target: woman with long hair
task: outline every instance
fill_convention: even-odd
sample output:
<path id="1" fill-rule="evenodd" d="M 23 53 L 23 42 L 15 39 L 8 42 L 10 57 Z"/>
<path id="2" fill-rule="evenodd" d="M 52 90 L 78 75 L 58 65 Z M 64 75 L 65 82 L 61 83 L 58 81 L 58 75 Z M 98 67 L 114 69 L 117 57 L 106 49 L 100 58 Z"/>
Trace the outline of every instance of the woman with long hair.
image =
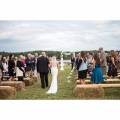
<path id="1" fill-rule="evenodd" d="M 113 50 L 110 52 L 110 56 L 108 62 L 108 75 L 109 77 L 113 77 L 113 79 L 116 75 L 117 77 L 117 58 L 116 54 L 114 50 Z"/>
<path id="2" fill-rule="evenodd" d="M 58 90 L 57 86 L 57 82 L 58 72 L 58 61 L 57 61 L 55 56 L 53 56 L 50 62 L 51 73 L 52 77 L 51 85 L 48 91 L 47 90 L 47 94 L 56 94 L 57 92 L 57 88 Z"/>
<path id="3" fill-rule="evenodd" d="M 98 84 L 104 81 L 103 72 L 102 73 L 101 62 L 98 54 L 97 53 L 95 54 L 93 60 L 94 58 L 93 65 L 94 63 L 94 68 L 92 72 L 91 81 L 93 83 Z"/>
<path id="4" fill-rule="evenodd" d="M 82 51 L 80 55 L 80 58 L 78 64 L 79 67 L 78 72 L 78 77 L 80 81 L 81 84 L 85 84 L 85 80 L 87 77 L 87 64 L 86 53 Z"/>
<path id="5" fill-rule="evenodd" d="M 15 66 L 14 55 L 12 54 L 10 54 L 8 63 L 8 67 L 9 79 L 11 82 L 14 78 L 15 74 Z"/>

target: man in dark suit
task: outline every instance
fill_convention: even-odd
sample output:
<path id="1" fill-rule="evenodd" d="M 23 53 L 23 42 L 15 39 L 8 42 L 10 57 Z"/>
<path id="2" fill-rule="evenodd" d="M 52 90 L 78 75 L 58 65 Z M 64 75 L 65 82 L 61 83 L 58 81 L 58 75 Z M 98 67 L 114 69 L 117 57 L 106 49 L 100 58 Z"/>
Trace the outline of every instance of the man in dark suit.
<path id="1" fill-rule="evenodd" d="M 46 56 L 45 52 L 42 52 L 42 56 L 37 59 L 37 72 L 40 73 L 41 83 L 41 87 L 44 88 L 48 87 L 48 79 L 49 65 L 49 61 L 47 57 Z"/>

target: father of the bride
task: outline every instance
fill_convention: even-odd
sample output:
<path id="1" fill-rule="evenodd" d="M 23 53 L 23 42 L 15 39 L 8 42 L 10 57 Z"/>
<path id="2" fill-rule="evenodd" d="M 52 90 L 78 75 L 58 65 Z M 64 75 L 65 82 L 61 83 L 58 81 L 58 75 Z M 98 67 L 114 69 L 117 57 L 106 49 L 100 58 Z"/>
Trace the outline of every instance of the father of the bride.
<path id="1" fill-rule="evenodd" d="M 44 52 L 42 52 L 42 56 L 37 59 L 37 71 L 40 75 L 41 81 L 41 87 L 44 88 L 48 87 L 48 79 L 49 65 L 49 61 L 47 57 L 46 58 L 46 53 Z"/>

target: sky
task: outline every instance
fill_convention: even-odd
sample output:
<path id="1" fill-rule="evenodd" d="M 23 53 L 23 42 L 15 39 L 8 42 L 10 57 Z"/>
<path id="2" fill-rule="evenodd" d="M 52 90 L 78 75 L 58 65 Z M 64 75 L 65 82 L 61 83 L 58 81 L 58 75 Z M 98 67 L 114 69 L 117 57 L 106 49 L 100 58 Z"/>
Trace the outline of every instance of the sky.
<path id="1" fill-rule="evenodd" d="M 120 50 L 120 21 L 90 21 L 86 20 L 88 21 L 0 21 L 0 51 L 13 52 L 22 52 L 27 51 L 38 50 L 67 51 L 72 51 L 91 50 L 96 50 L 100 47 L 102 47 L 106 50 L 112 50 L 112 49 L 116 50 Z"/>

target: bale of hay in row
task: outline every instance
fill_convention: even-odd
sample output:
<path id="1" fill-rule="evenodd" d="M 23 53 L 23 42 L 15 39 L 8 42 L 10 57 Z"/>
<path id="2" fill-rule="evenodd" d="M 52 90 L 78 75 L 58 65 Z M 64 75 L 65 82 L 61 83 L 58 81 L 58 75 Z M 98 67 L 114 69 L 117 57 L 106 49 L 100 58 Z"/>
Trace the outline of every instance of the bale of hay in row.
<path id="1" fill-rule="evenodd" d="M 16 97 L 16 89 L 14 87 L 8 86 L 0 86 L 0 99 L 15 99 Z"/>
<path id="2" fill-rule="evenodd" d="M 17 91 L 21 91 L 25 90 L 25 83 L 21 81 L 2 81 L 1 84 L 1 86 L 10 86 L 16 88 Z"/>
<path id="3" fill-rule="evenodd" d="M 76 86 L 74 90 L 74 95 L 82 99 L 90 99 L 103 98 L 104 96 L 104 90 L 101 86 L 94 84 L 95 85 L 88 84 L 90 85 L 76 85 Z"/>

